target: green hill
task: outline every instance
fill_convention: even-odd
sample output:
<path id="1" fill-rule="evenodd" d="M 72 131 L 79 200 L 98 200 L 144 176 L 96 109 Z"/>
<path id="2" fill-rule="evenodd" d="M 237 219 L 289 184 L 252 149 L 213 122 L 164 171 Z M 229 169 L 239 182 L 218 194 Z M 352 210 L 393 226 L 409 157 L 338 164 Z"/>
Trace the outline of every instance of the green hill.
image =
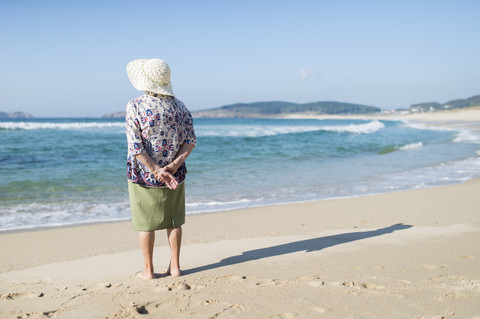
<path id="1" fill-rule="evenodd" d="M 279 101 L 274 101 L 270 102 L 238 103 L 221 107 L 195 112 L 194 116 L 199 117 L 263 117 L 274 116 L 284 114 L 301 113 L 305 113 L 317 115 L 331 114 L 363 114 L 381 112 L 380 108 L 364 105 L 338 102 L 328 101 L 301 104 Z"/>

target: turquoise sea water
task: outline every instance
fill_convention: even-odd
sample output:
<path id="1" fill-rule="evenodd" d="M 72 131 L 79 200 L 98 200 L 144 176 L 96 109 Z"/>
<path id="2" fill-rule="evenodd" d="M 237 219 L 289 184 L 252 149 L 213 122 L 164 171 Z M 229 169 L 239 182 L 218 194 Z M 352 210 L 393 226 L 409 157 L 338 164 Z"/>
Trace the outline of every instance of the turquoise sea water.
<path id="1" fill-rule="evenodd" d="M 463 182 L 480 174 L 480 138 L 467 130 L 428 129 L 399 121 L 231 119 L 195 119 L 195 125 L 198 141 L 197 147 L 187 161 L 187 214 L 198 213 L 272 204 L 364 195 Z M 127 220 L 130 214 L 125 175 L 126 143 L 123 121 L 96 119 L 35 119 L 26 121 L 0 121 L 0 173 L 2 182 L 0 188 L 0 231 L 104 221 Z"/>

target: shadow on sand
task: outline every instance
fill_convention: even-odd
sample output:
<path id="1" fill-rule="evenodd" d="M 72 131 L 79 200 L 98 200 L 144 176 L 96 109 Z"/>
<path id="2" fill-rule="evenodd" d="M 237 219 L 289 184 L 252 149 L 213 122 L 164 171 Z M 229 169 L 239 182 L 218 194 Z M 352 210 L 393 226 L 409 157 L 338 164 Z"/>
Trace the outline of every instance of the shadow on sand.
<path id="1" fill-rule="evenodd" d="M 269 257 L 283 255 L 291 253 L 303 251 L 307 252 L 318 251 L 329 247 L 363 239 L 379 236 L 401 230 L 407 229 L 413 227 L 410 225 L 405 225 L 402 223 L 371 231 L 345 233 L 329 236 L 299 241 L 258 249 L 243 252 L 239 255 L 233 256 L 223 259 L 218 262 L 182 271 L 184 275 L 222 267 L 226 266 Z"/>

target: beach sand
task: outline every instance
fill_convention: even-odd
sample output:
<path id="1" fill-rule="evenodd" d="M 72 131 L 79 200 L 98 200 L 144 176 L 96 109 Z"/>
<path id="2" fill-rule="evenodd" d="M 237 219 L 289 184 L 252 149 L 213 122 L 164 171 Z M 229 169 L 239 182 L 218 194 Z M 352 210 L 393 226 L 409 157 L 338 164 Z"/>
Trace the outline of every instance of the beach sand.
<path id="1" fill-rule="evenodd" d="M 161 274 L 169 261 L 169 250 L 165 232 L 158 232 L 154 258 L 159 278 L 148 282 L 134 276 L 143 266 L 136 233 L 129 222 L 110 223 L 0 234 L 0 318 L 475 318 L 480 319 L 480 178 L 461 184 L 360 197 L 262 207 L 216 213 L 187 216 L 182 249 L 182 268 L 185 276 L 175 278 Z M 478 123 L 478 119 L 469 118 L 468 125 Z M 444 125 L 457 125 L 455 119 Z"/>
<path id="2" fill-rule="evenodd" d="M 445 110 L 432 113 L 414 113 L 402 115 L 396 114 L 368 115 L 320 115 L 312 114 L 307 116 L 304 114 L 297 114 L 293 113 L 280 116 L 281 118 L 296 119 L 304 118 L 313 119 L 345 119 L 368 120 L 406 120 L 411 122 L 422 123 L 426 124 L 428 126 L 440 126 L 448 128 L 465 128 L 476 132 L 480 132 L 480 106 L 461 109 Z"/>

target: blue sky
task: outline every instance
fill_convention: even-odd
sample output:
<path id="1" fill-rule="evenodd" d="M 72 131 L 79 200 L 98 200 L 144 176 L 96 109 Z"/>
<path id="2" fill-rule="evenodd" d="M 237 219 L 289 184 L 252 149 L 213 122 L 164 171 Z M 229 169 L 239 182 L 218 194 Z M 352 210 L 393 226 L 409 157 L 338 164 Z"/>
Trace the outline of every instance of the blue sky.
<path id="1" fill-rule="evenodd" d="M 0 1 L 0 111 L 26 111 L 37 117 L 99 116 L 124 109 L 127 102 L 139 94 L 130 83 L 125 72 L 125 65 L 132 59 L 158 57 L 168 62 L 172 70 L 172 83 L 175 94 L 192 110 L 205 109 L 232 103 L 279 100 L 294 102 L 335 101 L 358 103 L 389 109 L 409 106 L 414 103 L 434 101 L 441 102 L 480 94 L 480 25 L 478 21 L 480 1 L 341 1 L 129 1 L 18 1 Z"/>

